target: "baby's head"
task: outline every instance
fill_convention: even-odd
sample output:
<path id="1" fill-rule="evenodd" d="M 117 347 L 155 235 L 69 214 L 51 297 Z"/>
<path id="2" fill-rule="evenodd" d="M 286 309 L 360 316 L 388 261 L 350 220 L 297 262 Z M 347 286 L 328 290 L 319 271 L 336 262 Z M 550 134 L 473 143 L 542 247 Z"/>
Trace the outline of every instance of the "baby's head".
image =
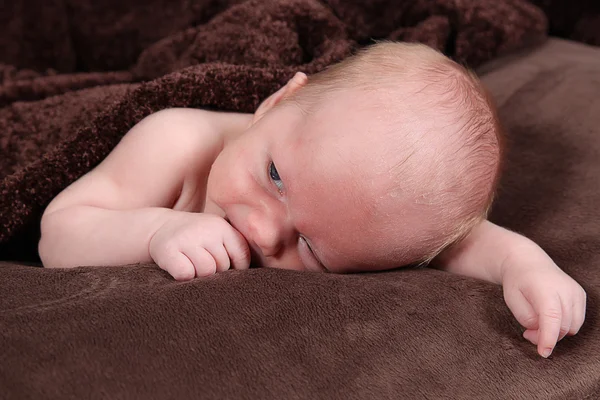
<path id="1" fill-rule="evenodd" d="M 260 264 L 280 268 L 317 270 L 322 263 L 329 271 L 340 272 L 387 269 L 403 265 L 427 262 L 448 246 L 464 237 L 476 223 L 485 217 L 492 200 L 501 158 L 500 129 L 494 108 L 483 86 L 472 73 L 430 48 L 417 44 L 379 43 L 309 78 L 299 73 L 285 86 L 260 105 L 249 130 L 224 150 L 215 163 L 212 193 L 214 201 L 249 242 Z"/>

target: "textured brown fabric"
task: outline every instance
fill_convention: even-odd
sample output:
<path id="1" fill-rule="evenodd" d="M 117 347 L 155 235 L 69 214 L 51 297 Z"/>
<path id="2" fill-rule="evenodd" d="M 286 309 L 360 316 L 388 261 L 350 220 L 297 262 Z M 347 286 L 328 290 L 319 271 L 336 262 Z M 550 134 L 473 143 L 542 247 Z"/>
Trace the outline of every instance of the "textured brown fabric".
<path id="1" fill-rule="evenodd" d="M 65 1 L 17 0 L 0 12 L 0 21 L 11 21 L 0 26 L 0 67 L 3 78 L 0 88 L 0 183 L 0 259 L 35 260 L 40 215 L 47 203 L 66 186 L 103 159 L 133 125 L 150 113 L 172 106 L 199 107 L 252 112 L 260 101 L 286 81 L 298 70 L 313 73 L 343 58 L 360 45 L 370 43 L 370 38 L 421 41 L 435 46 L 462 62 L 475 66 L 504 52 L 526 46 L 545 37 L 546 19 L 540 10 L 519 0 L 509 0 L 499 3 L 492 0 L 446 1 L 405 0 L 349 1 L 285 0 L 213 1 L 155 0 Z"/>
<path id="2" fill-rule="evenodd" d="M 522 331 L 503 302 L 501 287 L 433 270 L 402 270 L 373 274 L 338 275 L 263 269 L 225 272 L 207 279 L 178 283 L 154 266 L 144 266 L 50 270 L 0 262 L 0 398 L 78 399 L 82 398 L 325 399 L 407 399 L 417 398 L 486 399 L 595 399 L 600 391 L 600 324 L 597 311 L 600 294 L 600 183 L 600 97 L 600 49 L 553 39 L 536 51 L 487 64 L 479 70 L 497 101 L 508 133 L 509 157 L 492 220 L 528 235 L 543 246 L 560 265 L 584 286 L 588 294 L 588 319 L 578 335 L 562 341 L 548 361 L 538 357 L 533 346 L 521 338 Z"/>

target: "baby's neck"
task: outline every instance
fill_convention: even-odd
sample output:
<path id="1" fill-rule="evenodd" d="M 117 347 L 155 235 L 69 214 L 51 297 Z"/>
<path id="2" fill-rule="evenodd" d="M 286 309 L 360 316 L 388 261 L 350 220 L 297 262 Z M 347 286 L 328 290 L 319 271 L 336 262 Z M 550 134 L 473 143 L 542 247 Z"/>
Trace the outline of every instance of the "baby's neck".
<path id="1" fill-rule="evenodd" d="M 253 114 L 248 114 L 229 112 L 219 112 L 216 121 L 219 126 L 219 131 L 223 139 L 223 148 L 227 147 L 228 144 L 241 136 L 251 125 Z"/>

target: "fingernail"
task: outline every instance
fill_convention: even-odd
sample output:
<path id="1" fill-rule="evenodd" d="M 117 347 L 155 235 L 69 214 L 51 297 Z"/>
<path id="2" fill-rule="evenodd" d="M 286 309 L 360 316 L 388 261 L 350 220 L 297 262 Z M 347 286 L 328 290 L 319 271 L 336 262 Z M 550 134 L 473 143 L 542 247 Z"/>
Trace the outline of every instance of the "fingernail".
<path id="1" fill-rule="evenodd" d="M 552 351 L 552 349 L 548 348 L 544 350 L 543 349 L 542 356 L 542 357 L 547 358 L 551 355 Z"/>

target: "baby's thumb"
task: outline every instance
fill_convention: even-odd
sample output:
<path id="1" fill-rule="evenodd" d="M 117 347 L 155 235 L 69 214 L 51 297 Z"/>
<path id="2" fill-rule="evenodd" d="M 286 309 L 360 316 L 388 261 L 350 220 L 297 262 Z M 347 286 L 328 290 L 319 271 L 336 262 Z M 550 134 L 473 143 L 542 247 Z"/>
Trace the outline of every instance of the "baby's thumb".
<path id="1" fill-rule="evenodd" d="M 233 226 L 227 239 L 224 243 L 225 248 L 229 256 L 232 268 L 238 270 L 248 269 L 251 261 L 251 254 L 249 245 L 241 233 L 239 233 Z"/>
<path id="2" fill-rule="evenodd" d="M 521 325 L 528 330 L 532 330 L 536 331 L 539 327 L 539 319 L 537 314 L 532 306 L 529 302 L 519 290 L 513 290 L 515 291 L 505 292 L 505 301 L 509 309 L 510 309 L 514 316 Z"/>
<path id="3" fill-rule="evenodd" d="M 523 333 L 523 337 L 527 340 L 533 344 L 537 346 L 538 344 L 538 336 L 539 330 L 536 330 L 528 329 Z"/>

